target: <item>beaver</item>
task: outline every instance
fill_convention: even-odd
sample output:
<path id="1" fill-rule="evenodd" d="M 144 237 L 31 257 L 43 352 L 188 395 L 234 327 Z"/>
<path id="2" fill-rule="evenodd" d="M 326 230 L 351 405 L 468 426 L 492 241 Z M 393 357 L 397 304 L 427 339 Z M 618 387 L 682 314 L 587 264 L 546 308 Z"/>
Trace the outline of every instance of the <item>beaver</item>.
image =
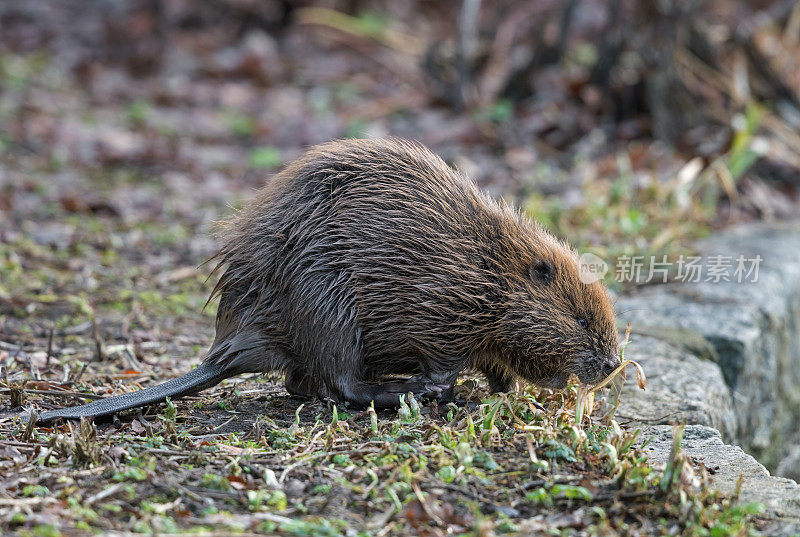
<path id="1" fill-rule="evenodd" d="M 396 139 L 335 141 L 313 147 L 271 179 L 253 199 L 221 226 L 222 247 L 215 258 L 223 272 L 209 299 L 219 297 L 215 339 L 201 365 L 182 376 L 153 387 L 70 408 L 43 412 L 38 422 L 105 415 L 197 392 L 243 372 L 285 372 L 285 387 L 290 394 L 326 398 L 359 406 L 392 407 L 407 393 L 436 398 L 449 391 L 460 372 L 470 368 L 485 375 L 493 392 L 507 391 L 518 377 L 543 387 L 562 388 L 573 373 L 584 383 L 598 383 L 618 365 L 618 342 L 612 305 L 602 282 L 582 283 L 577 252 L 513 208 L 480 192 L 478 186 L 419 143 Z"/>

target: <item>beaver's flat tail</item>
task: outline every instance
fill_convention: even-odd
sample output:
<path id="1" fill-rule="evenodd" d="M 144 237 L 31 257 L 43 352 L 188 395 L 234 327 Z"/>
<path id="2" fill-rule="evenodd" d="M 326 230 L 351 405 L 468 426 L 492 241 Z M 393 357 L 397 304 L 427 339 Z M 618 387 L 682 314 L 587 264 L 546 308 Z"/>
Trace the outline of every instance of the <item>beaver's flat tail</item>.
<path id="1" fill-rule="evenodd" d="M 167 397 L 176 398 L 196 393 L 214 385 L 233 375 L 221 365 L 204 362 L 190 372 L 161 384 L 143 390 L 110 397 L 80 406 L 53 410 L 45 412 L 38 416 L 37 424 L 45 423 L 58 419 L 79 419 L 83 417 L 96 417 L 109 415 L 126 410 L 156 403 L 163 402 Z"/>

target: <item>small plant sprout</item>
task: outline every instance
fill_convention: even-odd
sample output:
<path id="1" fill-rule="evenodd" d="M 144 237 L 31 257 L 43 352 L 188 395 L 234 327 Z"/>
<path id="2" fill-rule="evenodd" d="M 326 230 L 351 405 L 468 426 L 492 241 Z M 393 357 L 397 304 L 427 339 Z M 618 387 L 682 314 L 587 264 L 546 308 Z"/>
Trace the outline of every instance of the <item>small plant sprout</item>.
<path id="1" fill-rule="evenodd" d="M 484 413 L 483 419 L 481 424 L 482 434 L 482 441 L 484 445 L 490 444 L 495 435 L 500 435 L 495 425 L 495 420 L 500 409 L 504 403 L 508 404 L 507 400 L 503 397 L 497 397 L 495 401 L 489 406 L 483 405 L 482 410 Z"/>
<path id="2" fill-rule="evenodd" d="M 673 427 L 673 439 L 669 457 L 663 475 L 659 484 L 661 491 L 668 494 L 674 490 L 678 490 L 681 494 L 685 491 L 678 485 L 690 485 L 697 486 L 694 469 L 693 470 L 681 448 L 684 430 L 683 424 Z"/>
<path id="3" fill-rule="evenodd" d="M 412 422 L 412 417 L 411 410 L 405 400 L 405 395 L 401 394 L 399 397 L 400 403 L 398 410 L 398 417 L 401 423 L 408 423 Z"/>
<path id="4" fill-rule="evenodd" d="M 295 412 L 295 418 L 293 423 L 290 428 L 289 432 L 293 434 L 297 434 L 300 430 L 300 414 L 305 405 L 306 404 L 302 404 L 298 406 Z"/>
<path id="5" fill-rule="evenodd" d="M 408 402 L 411 414 L 411 420 L 416 421 L 420 419 L 421 413 L 421 408 L 413 393 L 408 393 Z"/>
<path id="6" fill-rule="evenodd" d="M 337 424 L 339 420 L 339 416 L 337 406 L 334 404 L 333 406 L 331 424 L 332 426 Z"/>
<path id="7" fill-rule="evenodd" d="M 379 430 L 378 427 L 378 418 L 375 409 L 374 405 L 374 401 L 372 401 L 368 410 L 370 417 L 370 428 L 373 434 L 377 434 Z"/>
<path id="8" fill-rule="evenodd" d="M 165 413 L 165 419 L 170 420 L 175 420 L 177 413 L 176 408 L 174 404 L 168 396 L 165 401 L 166 408 Z"/>

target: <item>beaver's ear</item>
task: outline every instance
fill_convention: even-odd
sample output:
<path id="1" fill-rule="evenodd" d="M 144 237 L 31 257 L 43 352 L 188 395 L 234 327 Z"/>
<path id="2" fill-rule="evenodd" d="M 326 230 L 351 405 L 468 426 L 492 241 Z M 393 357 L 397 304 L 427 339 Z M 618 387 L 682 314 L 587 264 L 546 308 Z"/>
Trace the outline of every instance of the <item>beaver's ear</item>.
<path id="1" fill-rule="evenodd" d="M 547 261 L 538 259 L 533 261 L 528 270 L 531 280 L 535 282 L 547 283 L 552 279 L 553 273 L 553 266 Z"/>

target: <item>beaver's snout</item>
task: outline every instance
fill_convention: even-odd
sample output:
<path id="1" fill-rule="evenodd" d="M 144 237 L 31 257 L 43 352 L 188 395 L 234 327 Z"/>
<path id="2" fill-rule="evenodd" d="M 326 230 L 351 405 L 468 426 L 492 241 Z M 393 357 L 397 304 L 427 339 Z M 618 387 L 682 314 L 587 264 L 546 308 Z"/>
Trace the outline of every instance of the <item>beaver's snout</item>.
<path id="1" fill-rule="evenodd" d="M 614 355 L 594 355 L 591 359 L 586 361 L 581 369 L 578 373 L 578 377 L 582 383 L 592 385 L 601 382 L 617 368 L 620 364 L 619 356 Z"/>
<path id="2" fill-rule="evenodd" d="M 602 374 L 603 379 L 612 373 L 621 363 L 619 357 L 615 355 L 601 357 L 601 368 L 603 375 Z"/>

